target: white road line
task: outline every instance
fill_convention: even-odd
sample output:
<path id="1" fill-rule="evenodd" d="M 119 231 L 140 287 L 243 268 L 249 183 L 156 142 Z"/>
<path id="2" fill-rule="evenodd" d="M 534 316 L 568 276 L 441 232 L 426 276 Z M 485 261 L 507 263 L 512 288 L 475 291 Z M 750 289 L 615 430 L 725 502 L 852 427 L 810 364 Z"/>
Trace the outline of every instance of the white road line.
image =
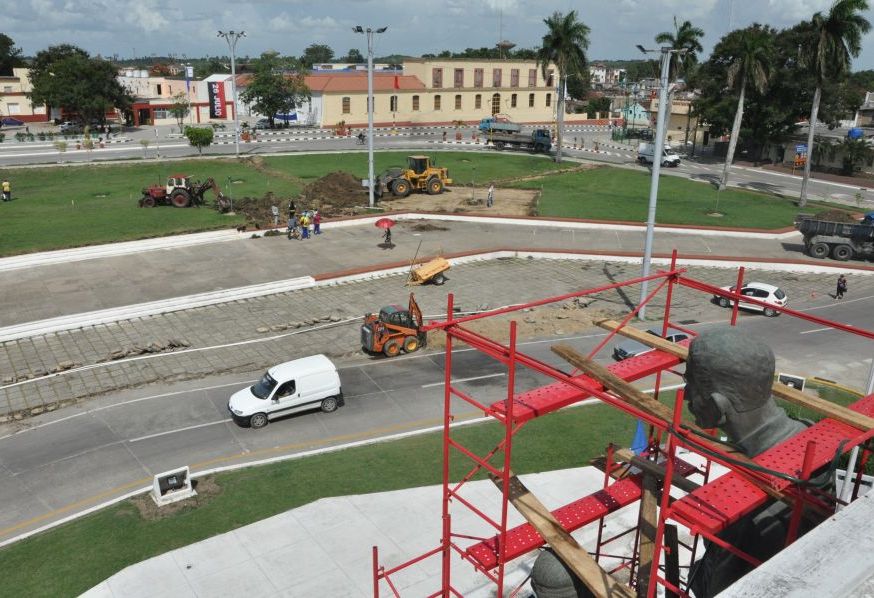
<path id="1" fill-rule="evenodd" d="M 225 419 L 212 422 L 194 425 L 144 436 L 127 440 L 129 443 L 133 443 L 145 440 L 190 430 L 231 422 L 232 418 L 227 418 Z"/>
<path id="2" fill-rule="evenodd" d="M 454 379 L 450 382 L 457 383 L 478 380 L 499 377 L 506 376 L 505 372 L 473 377 L 457 379 Z M 438 382 L 422 385 L 421 384 L 421 388 L 428 388 L 445 385 L 445 381 Z"/>
<path id="3" fill-rule="evenodd" d="M 835 329 L 828 327 L 824 327 L 826 328 L 821 328 L 804 331 L 803 331 L 798 334 L 807 334 L 825 331 L 830 331 Z"/>

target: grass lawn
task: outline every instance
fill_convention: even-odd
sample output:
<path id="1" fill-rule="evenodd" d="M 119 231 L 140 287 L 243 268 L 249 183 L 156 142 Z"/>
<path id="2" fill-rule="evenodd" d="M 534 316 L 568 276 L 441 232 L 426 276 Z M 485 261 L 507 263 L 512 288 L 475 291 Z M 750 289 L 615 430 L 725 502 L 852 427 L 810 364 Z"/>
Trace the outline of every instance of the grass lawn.
<path id="1" fill-rule="evenodd" d="M 718 193 L 711 185 L 664 174 L 660 180 L 656 221 L 661 224 L 679 224 L 770 229 L 791 226 L 798 209 L 792 201 L 764 194 L 730 188 Z M 539 205 L 539 215 L 604 220 L 647 221 L 650 179 L 649 173 L 609 167 L 603 167 L 594 170 L 559 175 L 521 183 L 517 186 L 528 188 L 543 188 L 543 193 Z M 716 209 L 717 194 L 719 202 L 718 209 L 722 217 L 709 216 L 708 212 Z M 819 207 L 811 202 L 806 211 Z"/>
<path id="2" fill-rule="evenodd" d="M 12 184 L 14 201 L 0 204 L 0 256 L 231 227 L 243 221 L 241 216 L 223 216 L 210 208 L 190 209 L 159 208 L 142 210 L 136 206 L 143 187 L 164 181 L 171 174 L 189 174 L 198 179 L 215 178 L 226 194 L 236 197 L 250 196 L 259 197 L 272 190 L 279 198 L 296 197 L 305 185 L 332 171 L 344 170 L 366 179 L 367 153 L 258 157 L 264 164 L 256 168 L 251 161 L 221 160 L 145 161 L 140 163 L 3 169 Z M 467 184 L 472 180 L 499 179 L 509 171 L 515 176 L 536 174 L 556 168 L 552 161 L 524 156 L 485 155 L 470 153 L 430 153 L 440 165 L 449 167 L 458 184 Z M 404 164 L 407 153 L 376 153 L 375 165 L 376 171 Z M 205 198 L 211 203 L 212 194 L 208 191 Z"/>
<path id="3" fill-rule="evenodd" d="M 0 595 L 33 596 L 75 596 L 131 564 L 326 497 L 387 491 L 440 483 L 441 462 L 441 435 L 431 434 L 218 475 L 215 479 L 222 492 L 200 506 L 157 521 L 144 520 L 130 500 L 0 550 Z M 515 437 L 513 466 L 517 474 L 585 466 L 592 457 L 602 454 L 608 442 L 630 445 L 637 424 L 634 419 L 608 406 L 597 404 L 552 414 L 532 421 Z M 478 454 L 484 454 L 502 438 L 503 428 L 493 423 L 457 429 L 455 437 Z M 822 397 L 846 405 L 859 397 L 825 386 Z M 454 454 L 452 478 L 457 480 L 467 471 L 471 462 Z M 674 393 L 663 393 L 662 401 L 673 401 Z"/>

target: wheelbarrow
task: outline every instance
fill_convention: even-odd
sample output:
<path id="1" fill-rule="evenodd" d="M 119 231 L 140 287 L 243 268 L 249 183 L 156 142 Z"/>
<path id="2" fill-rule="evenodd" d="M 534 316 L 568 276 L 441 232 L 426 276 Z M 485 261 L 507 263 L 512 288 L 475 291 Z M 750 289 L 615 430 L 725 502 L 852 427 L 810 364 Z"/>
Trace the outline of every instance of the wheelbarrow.
<path id="1" fill-rule="evenodd" d="M 414 285 L 420 285 L 430 282 L 436 285 L 440 285 L 444 284 L 445 280 L 444 272 L 450 269 L 450 263 L 444 258 L 438 257 L 411 269 L 407 284 Z"/>

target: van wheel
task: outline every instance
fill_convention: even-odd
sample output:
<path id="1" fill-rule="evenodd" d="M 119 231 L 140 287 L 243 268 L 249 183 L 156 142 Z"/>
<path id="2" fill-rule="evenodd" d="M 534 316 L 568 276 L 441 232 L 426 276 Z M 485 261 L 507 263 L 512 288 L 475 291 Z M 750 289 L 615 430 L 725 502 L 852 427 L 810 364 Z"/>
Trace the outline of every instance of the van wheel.
<path id="1" fill-rule="evenodd" d="M 249 421 L 250 425 L 253 429 L 257 429 L 262 428 L 267 425 L 268 421 L 266 414 L 262 413 L 256 413 L 250 417 Z"/>
<path id="2" fill-rule="evenodd" d="M 326 413 L 329 413 L 337 410 L 338 406 L 338 402 L 336 397 L 328 397 L 321 402 L 321 410 Z"/>
<path id="3" fill-rule="evenodd" d="M 419 342 L 417 337 L 413 336 L 409 336 L 404 339 L 403 347 L 405 352 L 410 353 L 418 350 L 419 346 Z"/>
<path id="4" fill-rule="evenodd" d="M 775 317 L 779 315 L 779 312 L 772 308 L 768 307 L 766 307 L 763 312 L 763 314 L 767 317 Z"/>
<path id="5" fill-rule="evenodd" d="M 728 298 L 724 297 L 720 297 L 719 301 L 719 305 L 722 307 L 726 308 L 730 306 L 731 302 Z"/>

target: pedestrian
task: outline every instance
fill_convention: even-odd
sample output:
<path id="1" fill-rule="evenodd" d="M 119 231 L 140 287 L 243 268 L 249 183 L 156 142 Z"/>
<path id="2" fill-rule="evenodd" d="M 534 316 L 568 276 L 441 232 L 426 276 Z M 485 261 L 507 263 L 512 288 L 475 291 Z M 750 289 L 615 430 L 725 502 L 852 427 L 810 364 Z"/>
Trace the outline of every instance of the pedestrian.
<path id="1" fill-rule="evenodd" d="M 300 218 L 301 235 L 302 239 L 309 239 L 309 230 L 308 228 L 309 224 L 309 220 L 305 211 Z"/>
<path id="2" fill-rule="evenodd" d="M 392 246 L 392 238 L 391 231 L 390 227 L 385 229 L 384 238 L 384 244 L 388 246 Z"/>
<path id="3" fill-rule="evenodd" d="M 442 133 L 442 141 L 445 142 L 447 138 L 447 132 L 444 130 Z"/>
<path id="4" fill-rule="evenodd" d="M 279 225 L 279 208 L 275 204 L 271 206 L 271 212 L 273 217 L 274 223 L 274 227 L 280 226 Z"/>
<path id="5" fill-rule="evenodd" d="M 296 208 L 295 204 L 293 200 L 290 200 L 288 206 L 288 216 L 289 220 L 295 219 L 296 217 Z"/>
<path id="6" fill-rule="evenodd" d="M 313 214 L 314 231 L 316 235 L 321 235 L 320 229 L 321 217 L 320 213 L 317 209 Z"/>
<path id="7" fill-rule="evenodd" d="M 492 207 L 494 200 L 494 182 L 491 182 L 488 189 L 487 196 L 486 207 Z"/>
<path id="8" fill-rule="evenodd" d="M 308 224 L 308 230 L 309 232 L 308 237 L 314 235 L 315 233 L 314 215 L 311 211 L 307 216 Z"/>
<path id="9" fill-rule="evenodd" d="M 296 221 L 294 217 L 289 216 L 287 223 L 287 238 L 290 240 L 298 237 L 296 227 Z"/>
<path id="10" fill-rule="evenodd" d="M 2 197 L 3 201 L 11 201 L 11 185 L 7 178 L 2 179 Z"/>
<path id="11" fill-rule="evenodd" d="M 848 285 L 845 277 L 842 273 L 837 280 L 836 288 L 836 292 L 835 299 L 843 299 L 844 293 L 847 291 Z"/>

